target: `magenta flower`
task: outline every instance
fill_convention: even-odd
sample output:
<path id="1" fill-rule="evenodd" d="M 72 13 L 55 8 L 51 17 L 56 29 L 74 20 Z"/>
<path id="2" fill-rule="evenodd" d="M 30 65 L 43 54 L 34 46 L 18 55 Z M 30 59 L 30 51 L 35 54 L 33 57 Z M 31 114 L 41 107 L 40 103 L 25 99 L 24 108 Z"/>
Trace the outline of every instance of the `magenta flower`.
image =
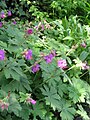
<path id="1" fill-rule="evenodd" d="M 88 70 L 90 67 L 90 66 L 87 65 L 87 63 L 82 63 L 82 67 L 81 65 L 82 70 Z"/>
<path id="2" fill-rule="evenodd" d="M 58 61 L 58 67 L 60 67 L 62 69 L 66 69 L 67 68 L 67 64 L 66 60 L 61 60 L 63 59 L 59 60 Z"/>
<path id="3" fill-rule="evenodd" d="M 30 28 L 25 32 L 30 35 L 33 34 L 33 30 L 34 29 Z"/>
<path id="4" fill-rule="evenodd" d="M 83 42 L 81 44 L 82 47 L 86 48 L 86 44 L 87 43 Z"/>
<path id="5" fill-rule="evenodd" d="M 27 103 L 31 103 L 35 105 L 36 103 L 36 101 L 31 98 L 27 98 L 26 102 L 27 100 Z"/>
<path id="6" fill-rule="evenodd" d="M 32 50 L 29 49 L 29 51 L 28 49 L 25 53 L 24 51 L 24 56 L 26 60 L 31 60 L 32 58 Z"/>
<path id="7" fill-rule="evenodd" d="M 41 28 L 43 32 L 44 30 L 44 25 L 42 23 Z"/>
<path id="8" fill-rule="evenodd" d="M 54 50 L 52 51 L 51 52 L 49 55 L 44 56 L 44 61 L 45 59 L 46 63 L 51 63 L 53 59 L 56 55 L 56 52 Z"/>
<path id="9" fill-rule="evenodd" d="M 2 24 L 4 23 L 0 22 L 0 28 L 4 25 Z"/>
<path id="10" fill-rule="evenodd" d="M 8 16 L 12 16 L 12 15 L 11 11 L 8 11 Z"/>
<path id="11" fill-rule="evenodd" d="M 16 25 L 16 21 L 14 19 L 13 24 Z"/>
<path id="12" fill-rule="evenodd" d="M 53 54 L 49 54 L 49 55 L 44 56 L 44 61 L 45 59 L 46 63 L 51 63 L 53 59 Z"/>
<path id="13" fill-rule="evenodd" d="M 32 68 L 32 72 L 34 73 L 39 71 L 40 69 L 40 65 L 39 64 L 35 64 Z"/>
<path id="14" fill-rule="evenodd" d="M 31 100 L 30 102 L 33 104 L 36 104 L 36 101 L 32 99 Z"/>
<path id="15" fill-rule="evenodd" d="M 2 11 L 0 15 L 1 18 L 5 18 L 6 17 L 4 11 Z"/>
<path id="16" fill-rule="evenodd" d="M 0 50 L 0 60 L 4 60 L 5 58 L 5 51 L 4 50 Z"/>

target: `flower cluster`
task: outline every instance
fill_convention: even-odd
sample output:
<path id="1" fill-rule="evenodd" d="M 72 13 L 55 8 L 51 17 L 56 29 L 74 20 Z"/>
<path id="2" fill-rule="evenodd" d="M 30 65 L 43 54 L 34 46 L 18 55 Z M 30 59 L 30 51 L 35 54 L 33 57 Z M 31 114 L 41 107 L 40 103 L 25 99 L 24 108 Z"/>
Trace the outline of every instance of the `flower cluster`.
<path id="1" fill-rule="evenodd" d="M 51 27 L 49 23 L 45 20 L 44 21 L 46 29 L 50 29 Z"/>
<path id="2" fill-rule="evenodd" d="M 49 29 L 50 29 L 50 27 L 49 23 L 45 22 L 47 21 L 45 19 L 44 22 L 45 23 L 39 22 L 39 24 L 34 27 L 36 30 L 36 31 L 41 30 L 39 31 L 44 31 L 46 29 L 44 28 Z"/>
<path id="3" fill-rule="evenodd" d="M 45 56 L 43 53 L 42 57 L 43 56 L 42 58 L 46 61 L 47 64 L 52 62 L 53 58 L 56 56 L 56 52 L 57 51 L 53 50 L 50 52 L 51 53 Z M 68 65 L 66 60 L 65 59 L 61 59 L 57 61 L 57 66 L 62 69 L 64 70 L 68 68 Z M 25 58 L 27 60 L 31 60 L 32 58 L 32 50 L 30 49 L 26 50 L 23 52 L 24 59 Z M 33 74 L 34 73 L 35 73 L 39 71 L 40 70 L 40 66 L 37 61 L 36 63 L 35 61 L 34 65 L 32 65 L 31 69 Z M 85 61 L 85 63 L 79 62 L 82 64 L 77 64 L 77 63 L 76 61 L 76 66 L 80 66 L 82 69 L 83 70 L 88 70 L 90 68 L 87 64 Z M 5 51 L 4 50 L 0 50 L 0 60 L 4 60 L 5 58 Z"/>
<path id="4" fill-rule="evenodd" d="M 10 103 L 3 102 L 1 99 L 0 101 L 0 107 L 2 111 L 6 109 L 7 110 L 8 110 L 9 104 Z"/>
<path id="5" fill-rule="evenodd" d="M 2 19 L 6 17 L 6 15 L 3 10 L 0 14 L 0 18 L 2 18 Z M 12 14 L 10 10 L 7 12 L 7 16 L 12 16 Z"/>
<path id="6" fill-rule="evenodd" d="M 88 70 L 90 67 L 88 66 L 86 62 L 82 63 L 82 67 L 81 65 L 82 70 Z"/>
<path id="7" fill-rule="evenodd" d="M 12 13 L 9 9 L 6 14 L 4 11 L 1 11 L 0 16 L 1 19 L 5 19 L 3 18 L 12 16 Z M 0 22 L 0 28 L 4 25 L 2 24 L 4 23 Z"/>
<path id="8" fill-rule="evenodd" d="M 35 26 L 35 28 L 38 32 L 38 30 L 42 30 L 43 32 L 44 28 L 44 24 L 41 23 L 43 22 L 39 22 L 39 24 Z"/>

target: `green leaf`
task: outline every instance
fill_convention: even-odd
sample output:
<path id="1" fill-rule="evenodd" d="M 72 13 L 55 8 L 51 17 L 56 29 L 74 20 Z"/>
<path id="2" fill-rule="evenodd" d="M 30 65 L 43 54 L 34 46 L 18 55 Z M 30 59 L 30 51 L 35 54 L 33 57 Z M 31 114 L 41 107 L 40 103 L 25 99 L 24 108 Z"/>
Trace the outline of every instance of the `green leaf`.
<path id="1" fill-rule="evenodd" d="M 7 95 L 6 91 L 2 90 L 0 90 L 0 99 L 1 99 L 7 96 Z"/>
<path id="2" fill-rule="evenodd" d="M 75 113 L 75 109 L 71 107 L 69 108 L 67 108 L 63 109 L 61 113 L 60 114 L 60 115 L 62 119 L 63 120 L 73 120 L 74 118 Z"/>
<path id="3" fill-rule="evenodd" d="M 68 57 L 66 58 L 69 64 L 71 65 L 72 64 L 72 60 Z"/>
<path id="4" fill-rule="evenodd" d="M 74 114 L 75 116 L 76 111 L 73 106 L 72 108 L 70 105 L 71 104 L 65 103 L 63 104 L 63 108 L 60 114 L 60 115 L 62 119 L 63 120 L 73 120 L 74 118 Z"/>
<path id="5" fill-rule="evenodd" d="M 12 120 L 12 119 L 11 115 L 7 115 L 6 120 Z"/>
<path id="6" fill-rule="evenodd" d="M 27 95 L 27 94 L 22 93 L 24 92 L 19 92 L 20 96 L 20 102 L 24 102 L 28 96 Z"/>
<path id="7" fill-rule="evenodd" d="M 1 116 L 0 117 L 0 120 L 4 120 L 6 119 Z"/>
<path id="8" fill-rule="evenodd" d="M 24 74 L 22 69 L 19 67 L 12 67 L 13 71 L 14 69 L 15 71 L 16 72 L 21 76 L 25 78 L 27 78 L 25 74 Z"/>
<path id="9" fill-rule="evenodd" d="M 34 105 L 33 106 L 33 110 L 31 111 L 34 117 L 35 120 L 36 118 L 36 116 L 38 116 L 42 119 L 46 118 L 45 117 L 46 111 L 44 108 L 43 104 L 38 102 Z"/>
<path id="10" fill-rule="evenodd" d="M 69 26 L 68 23 L 69 25 L 67 18 L 66 17 L 62 19 L 62 25 L 63 25 L 65 30 L 67 30 Z"/>
<path id="11" fill-rule="evenodd" d="M 27 90 L 30 91 L 32 91 L 31 86 L 30 88 L 30 84 L 27 79 L 23 79 L 25 80 L 22 82 L 23 87 Z"/>
<path id="12" fill-rule="evenodd" d="M 44 90 L 42 87 L 41 90 L 43 95 L 45 96 L 46 102 L 47 105 L 51 105 L 51 108 L 52 106 L 54 110 L 57 108 L 61 108 L 61 104 L 60 100 L 61 100 L 60 96 L 57 94 L 57 90 L 52 86 L 50 88 L 44 85 Z"/>
<path id="13" fill-rule="evenodd" d="M 5 2 L 4 1 L 0 1 L 0 7 L 4 8 L 3 9 L 7 8 L 7 6 Z"/>
<path id="14" fill-rule="evenodd" d="M 63 38 L 63 40 L 73 40 L 75 39 L 70 36 L 66 36 L 68 37 Z"/>
<path id="15" fill-rule="evenodd" d="M 44 81 L 48 81 L 50 87 L 51 85 L 55 86 L 57 82 L 59 82 L 61 78 L 60 79 L 60 75 L 61 71 L 59 70 L 58 69 L 56 65 L 56 63 L 54 60 L 52 63 L 48 64 L 44 61 L 43 63 L 42 61 L 40 68 L 41 66 L 42 72 L 42 76 L 44 79 Z M 55 73 L 56 73 L 56 74 L 55 75 Z"/>
<path id="16" fill-rule="evenodd" d="M 84 51 L 83 50 L 79 57 L 81 61 L 84 61 L 87 57 L 89 54 L 88 52 Z"/>
<path id="17" fill-rule="evenodd" d="M 11 75 L 14 80 L 20 81 L 20 76 L 16 71 L 12 70 L 11 71 Z"/>
<path id="18" fill-rule="evenodd" d="M 17 80 L 11 80 L 11 81 L 6 83 L 6 82 L 2 85 L 2 89 L 8 92 L 9 91 L 19 91 L 26 92 L 26 90 L 31 91 L 32 91 L 32 90 L 29 84 L 28 80 L 24 79 L 24 81 L 22 81 L 23 79 L 19 81 Z"/>
<path id="19" fill-rule="evenodd" d="M 87 114 L 87 113 L 83 108 L 81 105 L 78 105 L 79 110 L 77 110 L 77 113 L 82 116 L 84 120 L 90 120 L 90 119 Z"/>
<path id="20" fill-rule="evenodd" d="M 8 92 L 9 91 L 16 91 L 14 90 L 18 91 L 19 87 L 20 89 L 19 82 L 15 80 L 11 80 L 13 81 L 10 81 L 10 83 L 5 83 L 7 84 L 2 85 L 2 89 Z"/>
<path id="21" fill-rule="evenodd" d="M 6 68 L 5 67 L 4 72 L 6 79 L 10 78 L 11 73 L 11 69 Z"/>
<path id="22" fill-rule="evenodd" d="M 29 120 L 29 116 L 31 109 L 30 111 L 30 107 L 24 104 L 23 106 L 22 104 L 22 109 L 19 113 L 19 117 L 20 117 L 25 120 Z"/>
<path id="23" fill-rule="evenodd" d="M 79 93 L 79 101 L 81 102 L 85 102 L 85 98 L 87 94 L 86 89 L 88 89 L 84 86 L 86 85 L 85 82 L 79 79 L 75 78 L 73 78 L 73 85 L 76 90 L 75 90 L 76 94 L 78 93 L 76 91 L 80 92 Z"/>
<path id="24" fill-rule="evenodd" d="M 4 42 L 0 41 L 0 47 L 4 48 L 2 49 L 7 49 L 7 44 Z"/>
<path id="25" fill-rule="evenodd" d="M 74 87 L 72 86 L 70 87 L 68 87 L 69 93 L 69 97 L 74 101 L 72 102 L 77 103 L 79 101 L 80 95 L 79 91 Z"/>
<path id="26" fill-rule="evenodd" d="M 57 88 L 58 89 L 58 93 L 62 98 L 65 92 L 66 94 L 67 92 L 67 88 L 66 84 L 63 84 L 62 81 L 59 81 Z"/>
<path id="27" fill-rule="evenodd" d="M 16 98 L 15 94 L 11 93 L 13 94 L 10 94 L 10 98 L 9 101 L 10 103 L 9 108 L 9 112 L 12 113 L 12 112 L 17 116 L 19 116 L 19 113 L 22 109 L 19 103 Z"/>
<path id="28" fill-rule="evenodd" d="M 4 32 L 1 36 L 0 34 L 0 41 L 4 41 L 4 42 L 8 41 L 8 37 Z"/>

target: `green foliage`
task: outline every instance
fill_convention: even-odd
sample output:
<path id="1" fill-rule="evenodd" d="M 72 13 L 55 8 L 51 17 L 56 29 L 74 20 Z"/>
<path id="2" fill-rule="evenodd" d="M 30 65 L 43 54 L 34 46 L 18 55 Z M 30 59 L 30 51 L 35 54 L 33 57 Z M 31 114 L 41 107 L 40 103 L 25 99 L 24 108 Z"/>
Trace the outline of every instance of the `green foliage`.
<path id="1" fill-rule="evenodd" d="M 64 109 L 63 107 L 62 111 L 60 115 L 62 118 L 62 120 L 73 120 L 74 116 L 76 112 L 76 111 L 72 106 L 71 108 L 69 104 L 64 104 Z"/>
<path id="2" fill-rule="evenodd" d="M 79 114 L 83 117 L 84 120 L 89 120 L 89 118 L 86 112 L 81 105 L 78 105 L 79 109 L 77 112 Z"/>
<path id="3" fill-rule="evenodd" d="M 42 2 L 39 0 L 32 1 L 26 0 L 7 0 L 5 1 L 0 1 L 0 11 L 4 10 L 6 16 L 4 19 L 0 18 L 0 21 L 2 21 L 3 25 L 0 29 L 0 50 L 5 50 L 5 59 L 1 61 L 1 53 L 0 56 L 0 120 L 30 120 L 28 119 L 35 120 L 55 120 L 59 119 L 64 120 L 73 120 L 76 116 L 80 115 L 83 119 L 88 120 L 89 118 L 88 112 L 85 110 L 82 104 L 87 104 L 90 109 L 90 25 L 89 27 L 90 2 L 87 0 L 56 0 L 52 1 L 43 0 Z M 62 60 L 66 60 L 67 64 L 65 69 L 58 67 L 58 60 Z M 53 51 L 55 50 L 55 55 L 50 63 L 47 63 L 44 57 L 50 54 L 54 55 Z M 32 57 L 29 61 L 25 57 L 28 49 L 32 50 Z M 40 65 L 40 69 L 37 73 L 33 73 L 32 69 L 37 63 Z M 8 109 L 3 109 L 1 106 L 3 102 L 9 104 Z M 7 16 L 7 11 L 12 10 L 12 16 Z M 27 32 L 28 28 L 32 29 L 32 34 Z M 11 23 L 16 20 L 17 24 Z M 85 46 L 81 45 L 85 42 Z"/>
<path id="4" fill-rule="evenodd" d="M 11 94 L 10 101 L 9 100 L 10 104 L 9 109 L 10 114 L 11 112 L 15 112 L 13 113 L 17 116 L 19 116 L 19 110 L 20 112 L 22 108 L 21 107 L 19 103 L 16 98 L 15 94 Z"/>

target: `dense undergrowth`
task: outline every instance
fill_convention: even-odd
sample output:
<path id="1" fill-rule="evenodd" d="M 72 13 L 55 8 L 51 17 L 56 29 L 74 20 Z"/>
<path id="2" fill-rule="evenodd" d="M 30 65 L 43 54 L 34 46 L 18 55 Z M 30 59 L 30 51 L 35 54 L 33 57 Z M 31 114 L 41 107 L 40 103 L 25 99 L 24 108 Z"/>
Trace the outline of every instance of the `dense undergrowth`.
<path id="1" fill-rule="evenodd" d="M 0 120 L 72 120 L 76 119 L 89 120 L 90 118 L 90 25 L 90 4 L 89 0 L 54 0 L 34 0 L 2 0 L 0 3 L 0 65 Z"/>

